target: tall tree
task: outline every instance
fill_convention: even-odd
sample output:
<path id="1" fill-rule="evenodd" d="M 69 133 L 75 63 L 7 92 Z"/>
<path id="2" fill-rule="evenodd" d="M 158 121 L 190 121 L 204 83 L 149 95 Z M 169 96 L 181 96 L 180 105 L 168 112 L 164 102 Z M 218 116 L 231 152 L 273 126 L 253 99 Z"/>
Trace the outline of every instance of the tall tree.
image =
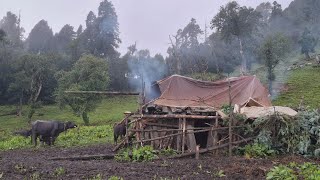
<path id="1" fill-rule="evenodd" d="M 41 20 L 34 26 L 29 35 L 27 41 L 28 46 L 28 50 L 33 53 L 44 53 L 52 51 L 53 43 L 53 33 L 52 29 L 49 26 L 46 20 Z"/>
<path id="2" fill-rule="evenodd" d="M 14 14 L 11 12 L 7 12 L 6 16 L 1 20 L 0 21 L 0 28 L 6 32 L 7 38 L 7 39 L 12 46 L 15 47 L 22 47 L 22 41 L 24 30 L 20 25 L 20 17 L 18 17 Z"/>
<path id="3" fill-rule="evenodd" d="M 260 55 L 262 60 L 263 58 L 266 67 L 267 69 L 267 76 L 269 87 L 269 93 L 273 96 L 272 92 L 273 88 L 272 86 L 273 82 L 275 79 L 274 69 L 290 50 L 290 44 L 288 38 L 281 34 L 274 34 L 276 35 L 268 36 L 263 43 L 260 48 Z"/>
<path id="4" fill-rule="evenodd" d="M 239 44 L 239 50 L 241 56 L 242 62 L 241 72 L 246 73 L 247 66 L 247 62 L 244 56 L 243 40 L 246 36 L 250 36 L 253 32 L 253 31 L 257 29 L 259 21 L 261 17 L 260 13 L 256 11 L 252 8 L 247 8 L 246 6 L 240 7 L 236 1 L 232 1 L 225 6 L 220 8 L 219 13 L 215 16 L 211 22 L 211 27 L 212 29 L 216 28 L 217 32 L 219 32 L 224 40 L 229 41 L 234 37 L 238 38 Z"/>
<path id="5" fill-rule="evenodd" d="M 304 54 L 305 54 L 306 59 L 310 59 L 310 57 L 309 53 L 313 53 L 315 52 L 315 48 L 318 42 L 318 38 L 317 40 L 314 35 L 313 35 L 309 29 L 305 28 L 305 29 L 302 35 L 300 41 L 299 39 L 299 43 L 301 47 L 301 53 Z"/>
<path id="6" fill-rule="evenodd" d="M 78 60 L 72 69 L 68 72 L 59 72 L 56 76 L 59 86 L 57 92 L 57 100 L 61 106 L 68 105 L 72 108 L 75 114 L 80 115 L 87 126 L 89 122 L 88 112 L 95 110 L 99 102 L 101 102 L 101 96 L 93 94 L 79 95 L 75 95 L 65 94 L 65 91 L 69 90 L 80 91 L 104 91 L 107 89 L 109 82 L 108 71 L 108 67 L 106 61 L 102 59 L 95 57 L 91 55 L 84 55 Z"/>
<path id="7" fill-rule="evenodd" d="M 65 53 L 70 49 L 71 43 L 74 39 L 76 35 L 76 31 L 75 33 L 73 29 L 75 29 L 70 25 L 68 24 L 64 26 L 63 27 L 58 34 L 55 35 L 54 40 L 55 44 L 55 48 L 56 48 L 58 52 L 63 53 Z"/>

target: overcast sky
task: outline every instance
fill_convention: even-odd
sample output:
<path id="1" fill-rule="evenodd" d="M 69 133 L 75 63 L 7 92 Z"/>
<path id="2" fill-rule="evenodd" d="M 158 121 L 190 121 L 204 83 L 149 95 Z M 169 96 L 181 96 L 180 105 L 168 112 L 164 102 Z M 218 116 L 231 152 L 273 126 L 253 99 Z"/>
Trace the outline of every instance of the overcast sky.
<path id="1" fill-rule="evenodd" d="M 220 6 L 225 4 L 231 0 L 111 0 L 115 7 L 117 13 L 120 26 L 120 37 L 122 41 L 119 50 L 122 54 L 126 52 L 128 46 L 137 42 L 138 49 L 144 49 L 148 48 L 152 54 L 161 53 L 165 56 L 167 55 L 166 51 L 169 45 L 169 35 L 174 35 L 179 28 L 185 27 L 192 18 L 196 19 L 203 30 L 205 26 L 205 22 L 209 23 L 210 21 L 218 11 Z M 36 23 L 43 19 L 47 20 L 54 32 L 58 32 L 65 24 L 69 24 L 75 27 L 75 31 L 81 23 L 84 26 L 86 17 L 89 11 L 94 11 L 97 15 L 97 9 L 101 0 L 0 0 L 0 18 L 4 17 L 7 11 L 11 11 L 17 15 L 21 10 L 21 23 L 26 31 L 25 36 L 27 36 Z M 255 7 L 262 2 L 266 2 L 268 0 L 238 0 L 239 4 L 248 6 Z M 283 8 L 287 7 L 292 0 L 277 0 L 278 3 L 282 4 Z"/>

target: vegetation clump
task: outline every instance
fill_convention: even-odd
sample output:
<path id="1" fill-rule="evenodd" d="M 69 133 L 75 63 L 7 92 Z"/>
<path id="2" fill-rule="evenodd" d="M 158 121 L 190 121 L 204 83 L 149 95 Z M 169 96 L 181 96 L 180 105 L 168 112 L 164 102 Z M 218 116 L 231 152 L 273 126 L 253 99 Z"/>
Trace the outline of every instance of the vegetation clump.
<path id="1" fill-rule="evenodd" d="M 116 160 L 118 161 L 122 161 L 126 162 L 127 161 L 140 162 L 151 161 L 157 158 L 158 158 L 157 153 L 151 146 L 142 146 L 144 147 L 134 148 L 132 149 L 128 148 L 121 150 L 115 157 Z"/>

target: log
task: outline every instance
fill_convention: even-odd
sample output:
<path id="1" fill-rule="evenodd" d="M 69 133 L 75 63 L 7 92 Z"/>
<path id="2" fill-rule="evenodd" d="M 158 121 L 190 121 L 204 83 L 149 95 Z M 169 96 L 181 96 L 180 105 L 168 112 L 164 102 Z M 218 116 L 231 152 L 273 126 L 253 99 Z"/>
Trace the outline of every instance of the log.
<path id="1" fill-rule="evenodd" d="M 103 154 L 99 155 L 88 155 L 80 156 L 64 157 L 60 157 L 50 158 L 47 160 L 68 160 L 72 161 L 87 160 L 96 160 L 109 159 L 113 159 L 114 157 L 114 155 L 112 154 Z"/>
<path id="2" fill-rule="evenodd" d="M 201 153 L 205 153 L 209 151 L 215 150 L 227 147 L 229 146 L 229 143 L 228 143 L 218 146 L 208 148 L 204 149 L 202 149 L 199 151 L 200 155 Z M 181 158 L 184 157 L 191 156 L 196 154 L 196 152 L 189 152 L 187 153 L 181 154 L 169 157 L 169 159 Z M 231 143 L 233 144 L 239 144 L 241 143 L 250 141 L 254 139 L 256 137 L 253 137 L 245 139 L 238 141 Z"/>
<path id="3" fill-rule="evenodd" d="M 140 95 L 140 93 L 136 92 L 122 92 L 106 91 L 65 91 L 65 93 L 70 94 L 93 94 L 108 95 Z"/>
<path id="4" fill-rule="evenodd" d="M 177 151 L 181 151 L 181 137 L 179 134 L 177 137 L 177 144 L 176 142 L 177 147 Z M 182 130 L 182 121 L 180 117 L 178 122 L 179 126 L 179 130 L 183 131 Z"/>
<path id="5" fill-rule="evenodd" d="M 139 115 L 135 115 L 131 116 L 134 118 L 138 118 L 155 119 L 168 119 L 179 118 L 196 119 L 214 119 L 217 117 L 215 116 L 208 116 L 194 115 L 190 115 L 176 114 L 160 115 L 148 115 L 143 114 Z"/>

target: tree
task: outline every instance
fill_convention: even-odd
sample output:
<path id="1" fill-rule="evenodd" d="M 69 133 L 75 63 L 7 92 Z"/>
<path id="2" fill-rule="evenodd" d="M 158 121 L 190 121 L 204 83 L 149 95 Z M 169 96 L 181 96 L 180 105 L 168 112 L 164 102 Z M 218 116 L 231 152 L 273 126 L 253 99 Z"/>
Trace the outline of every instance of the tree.
<path id="1" fill-rule="evenodd" d="M 172 47 L 168 48 L 168 52 L 169 56 L 168 61 L 170 68 L 174 73 L 181 74 L 188 74 L 196 72 L 202 70 L 197 66 L 200 64 L 201 58 L 199 54 L 199 48 L 200 44 L 198 38 L 203 32 L 193 17 L 190 22 L 183 29 L 179 29 L 174 37 L 174 40 L 170 37 Z"/>
<path id="2" fill-rule="evenodd" d="M 54 74 L 55 68 L 54 62 L 48 56 L 42 55 L 27 54 L 19 58 L 14 64 L 14 70 L 13 79 L 10 84 L 9 91 L 19 98 L 19 103 L 18 114 L 21 114 L 22 109 L 22 105 L 23 99 L 28 99 L 28 103 L 30 107 L 28 117 L 30 121 L 32 116 L 35 111 L 35 107 L 37 107 L 39 103 L 39 98 L 41 94 L 44 90 L 47 83 L 50 82 L 52 83 L 52 79 Z"/>
<path id="3" fill-rule="evenodd" d="M 236 1 L 229 2 L 225 7 L 221 6 L 219 13 L 215 16 L 211 22 L 211 27 L 212 29 L 216 28 L 217 32 L 221 34 L 222 39 L 229 41 L 234 37 L 238 38 L 241 58 L 242 59 L 241 72 L 246 73 L 247 66 L 247 62 L 244 56 L 243 51 L 244 51 L 243 46 L 243 38 L 252 34 L 254 30 L 258 30 L 257 29 L 258 24 L 261 17 L 260 13 L 256 11 L 252 8 L 247 8 L 246 6 L 240 7 Z"/>
<path id="4" fill-rule="evenodd" d="M 73 29 L 74 29 L 71 25 L 67 24 L 60 30 L 60 32 L 54 36 L 55 48 L 59 53 L 67 53 L 71 45 L 71 43 L 74 39 L 76 35 L 76 31 L 75 33 Z"/>
<path id="5" fill-rule="evenodd" d="M 260 51 L 260 56 L 263 61 L 267 69 L 267 76 L 269 87 L 269 92 L 272 96 L 272 84 L 275 79 L 274 69 L 290 50 L 290 44 L 288 38 L 281 34 L 277 34 L 275 35 L 269 36 L 266 38 L 261 46 Z"/>
<path id="6" fill-rule="evenodd" d="M 95 110 L 99 102 L 101 102 L 101 97 L 97 95 L 93 94 L 78 95 L 66 94 L 65 91 L 105 91 L 107 88 L 109 83 L 108 70 L 108 66 L 105 60 L 95 57 L 92 55 L 84 55 L 79 59 L 71 70 L 72 71 L 66 72 L 62 71 L 56 74 L 56 77 L 58 81 L 57 100 L 62 108 L 64 105 L 68 105 L 71 107 L 75 114 L 80 115 L 87 126 L 89 122 L 88 112 Z"/>
<path id="7" fill-rule="evenodd" d="M 7 39 L 11 45 L 11 46 L 16 47 L 22 47 L 22 39 L 24 31 L 25 30 L 21 27 L 20 26 L 20 17 L 18 17 L 14 14 L 11 12 L 7 12 L 6 16 L 1 20 L 0 21 L 0 28 L 6 33 Z"/>
<path id="8" fill-rule="evenodd" d="M 53 32 L 51 28 L 48 25 L 47 21 L 43 20 L 42 20 L 38 22 L 31 31 L 28 37 L 27 42 L 28 50 L 33 53 L 44 53 L 52 51 L 53 43 L 52 45 L 53 36 Z"/>
<path id="9" fill-rule="evenodd" d="M 318 41 L 319 40 L 315 38 L 309 29 L 305 28 L 305 29 L 301 37 L 301 38 L 298 43 L 300 44 L 301 48 L 301 53 L 305 55 L 307 59 L 310 59 L 310 57 L 309 53 L 314 53 L 315 51 L 315 46 L 317 45 Z"/>

